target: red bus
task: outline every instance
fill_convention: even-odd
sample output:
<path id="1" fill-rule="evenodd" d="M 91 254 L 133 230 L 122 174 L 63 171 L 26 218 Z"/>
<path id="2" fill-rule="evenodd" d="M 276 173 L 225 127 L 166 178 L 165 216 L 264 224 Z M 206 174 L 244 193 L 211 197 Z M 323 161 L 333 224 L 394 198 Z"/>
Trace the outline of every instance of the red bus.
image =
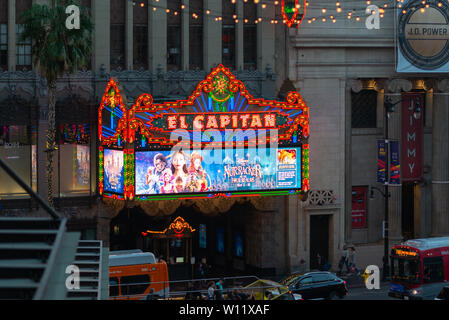
<path id="1" fill-rule="evenodd" d="M 402 244 L 393 247 L 391 253 L 391 280 L 389 292 L 389 296 L 395 297 L 407 300 L 416 299 L 434 299 L 445 285 L 448 285 L 449 277 L 449 237 L 434 237 L 436 238 L 416 239 L 408 240 Z"/>

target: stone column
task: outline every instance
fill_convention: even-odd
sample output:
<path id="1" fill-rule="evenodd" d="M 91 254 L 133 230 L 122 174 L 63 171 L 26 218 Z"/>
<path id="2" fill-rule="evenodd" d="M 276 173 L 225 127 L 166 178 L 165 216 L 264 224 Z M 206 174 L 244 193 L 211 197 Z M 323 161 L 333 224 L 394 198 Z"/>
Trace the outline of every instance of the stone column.
<path id="1" fill-rule="evenodd" d="M 346 156 L 345 165 L 345 177 L 344 175 L 345 185 L 344 210 L 345 215 L 344 220 L 344 243 L 352 243 L 352 93 L 360 92 L 363 88 L 363 85 L 361 81 L 356 79 L 350 79 L 346 82 L 345 97 L 345 149 L 344 151 Z M 342 248 L 344 244 L 340 244 L 340 248 Z"/>
<path id="2" fill-rule="evenodd" d="M 110 72 L 110 1 L 96 0 L 92 0 L 92 14 L 93 20 L 95 27 L 93 31 L 93 68 L 96 73 L 100 72 L 103 66 L 105 72 Z"/>
<path id="3" fill-rule="evenodd" d="M 222 21 L 215 21 L 215 16 L 222 16 L 222 1 L 229 1 L 227 0 L 204 0 L 204 12 L 208 9 L 215 14 L 205 15 L 204 13 L 203 18 L 203 59 L 204 69 L 206 72 L 210 72 L 212 68 L 222 62 Z"/>
<path id="4" fill-rule="evenodd" d="M 190 15 L 189 4 L 189 0 L 182 0 L 182 5 L 184 5 L 184 9 L 182 10 L 181 27 L 181 34 L 182 32 L 181 38 L 182 66 L 182 70 L 189 70 L 189 25 Z"/>
<path id="5" fill-rule="evenodd" d="M 125 5 L 125 61 L 125 66 L 126 70 L 133 70 L 133 42 L 134 41 L 133 36 L 133 25 L 134 27 L 133 18 L 133 14 L 134 8 L 133 1 L 127 1 Z"/>
<path id="6" fill-rule="evenodd" d="M 265 69 L 267 66 L 274 66 L 275 44 L 275 24 L 271 24 L 271 20 L 275 18 L 275 10 L 273 5 L 269 5 L 264 9 L 262 9 L 261 5 L 257 5 L 257 18 L 263 18 L 257 25 L 257 69 L 261 71 Z"/>
<path id="7" fill-rule="evenodd" d="M 243 36 L 244 30 L 243 32 L 244 24 L 244 6 L 242 1 L 238 1 L 236 4 L 236 13 L 238 21 L 236 25 L 236 70 L 243 70 L 244 66 L 244 34 Z"/>
<path id="8" fill-rule="evenodd" d="M 431 236 L 441 236 L 449 234 L 449 80 L 445 79 L 437 82 L 434 94 L 434 98 L 432 118 L 432 193 L 431 200 L 432 205 L 431 216 Z"/>
<path id="9" fill-rule="evenodd" d="M 167 9 L 167 0 L 159 0 L 157 7 L 149 6 L 149 50 L 150 70 L 155 74 L 159 67 L 161 72 L 165 72 L 167 68 L 167 14 L 165 10 Z"/>
<path id="10" fill-rule="evenodd" d="M 8 0 L 8 56 L 8 64 L 10 72 L 14 72 L 16 68 L 16 7 L 15 0 Z"/>
<path id="11" fill-rule="evenodd" d="M 401 141 L 402 135 L 401 112 L 402 106 L 400 102 L 402 98 L 401 92 L 409 92 L 412 88 L 412 84 L 410 81 L 403 79 L 392 79 L 387 82 L 386 86 L 385 99 L 390 98 L 393 104 L 397 103 L 394 108 L 394 112 L 390 113 L 389 124 L 389 139 Z M 390 185 L 389 190 L 391 196 L 389 199 L 389 212 L 388 233 L 390 246 L 400 243 L 402 239 L 402 185 Z"/>

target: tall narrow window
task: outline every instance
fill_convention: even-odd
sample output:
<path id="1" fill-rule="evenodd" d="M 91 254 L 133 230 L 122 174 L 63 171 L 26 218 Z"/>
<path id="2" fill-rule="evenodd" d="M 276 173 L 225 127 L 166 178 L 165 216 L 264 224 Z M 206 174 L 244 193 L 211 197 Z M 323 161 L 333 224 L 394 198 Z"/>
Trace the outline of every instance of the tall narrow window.
<path id="1" fill-rule="evenodd" d="M 121 69 L 125 69 L 125 7 L 126 1 L 122 0 L 110 0 L 110 22 L 111 26 L 110 31 L 110 65 L 111 69 L 116 69 L 120 67 Z"/>
<path id="2" fill-rule="evenodd" d="M 243 29 L 244 45 L 244 69 L 256 69 L 257 65 L 257 26 L 256 22 L 258 18 L 257 15 L 257 4 L 249 1 L 244 4 L 244 25 Z"/>
<path id="3" fill-rule="evenodd" d="M 182 68 L 181 36 L 181 0 L 168 0 L 167 3 L 167 56 L 168 54 L 167 63 L 167 70 L 181 70 Z"/>
<path id="4" fill-rule="evenodd" d="M 89 16 L 93 19 L 92 17 L 91 8 L 91 4 L 92 0 L 81 0 L 80 3 L 81 7 L 86 9 Z M 93 55 L 89 56 L 84 65 L 81 66 L 80 69 L 84 69 L 90 70 L 92 67 L 92 56 Z"/>
<path id="5" fill-rule="evenodd" d="M 21 24 L 21 15 L 27 10 L 31 8 L 32 4 L 32 0 L 16 0 L 16 70 L 30 70 L 32 67 L 31 44 L 31 40 L 21 41 L 20 38 L 23 28 Z"/>
<path id="6" fill-rule="evenodd" d="M 226 1 L 222 1 L 222 64 L 229 68 L 235 69 L 235 65 L 236 61 L 235 56 L 235 19 L 237 18 L 235 12 L 235 6 L 232 2 Z"/>
<path id="7" fill-rule="evenodd" d="M 133 69 L 136 70 L 143 68 L 144 69 L 148 69 L 148 0 L 140 0 L 134 5 L 133 16 L 134 21 L 133 26 Z"/>
<path id="8" fill-rule="evenodd" d="M 203 0 L 190 0 L 190 15 L 189 38 L 189 69 L 194 70 L 203 68 L 203 9 Z"/>
<path id="9" fill-rule="evenodd" d="M 1 1 L 0 4 L 0 69 L 4 69 L 6 70 L 8 66 L 8 43 L 7 34 L 8 12 L 8 1 Z"/>
<path id="10" fill-rule="evenodd" d="M 352 124 L 352 128 L 376 128 L 377 124 L 377 92 L 374 90 L 363 90 L 355 94 L 353 91 L 351 99 L 352 99 L 352 119 L 351 117 Z"/>

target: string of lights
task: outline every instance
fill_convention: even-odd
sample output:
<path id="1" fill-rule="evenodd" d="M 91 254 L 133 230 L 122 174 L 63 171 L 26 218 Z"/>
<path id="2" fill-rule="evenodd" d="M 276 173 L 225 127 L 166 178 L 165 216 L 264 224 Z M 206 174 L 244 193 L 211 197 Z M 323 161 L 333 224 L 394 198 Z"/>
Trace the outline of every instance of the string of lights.
<path id="1" fill-rule="evenodd" d="M 329 22 L 336 23 L 337 19 L 358 21 L 370 14 L 374 14 L 375 11 L 367 12 L 367 7 L 371 5 L 376 5 L 379 9 L 379 17 L 383 19 L 388 11 L 393 11 L 396 7 L 400 10 L 403 6 L 404 0 L 376 1 L 367 0 L 365 1 L 336 1 L 335 6 L 329 7 L 329 3 L 326 3 L 327 7 L 319 3 L 312 1 L 305 1 L 306 13 L 303 22 L 311 24 L 315 22 Z M 272 24 L 285 23 L 286 21 L 281 17 L 275 18 L 264 16 L 259 17 L 253 21 L 246 19 L 239 19 L 238 15 L 234 13 L 233 18 L 236 24 L 242 22 L 246 24 L 251 23 L 257 24 L 263 21 L 268 21 Z M 168 14 L 172 14 L 176 16 L 182 13 L 186 6 L 182 4 L 178 10 L 173 10 L 159 5 L 160 0 L 148 0 L 148 6 L 154 11 L 163 10 Z M 268 6 L 280 6 L 281 1 L 241 0 L 223 0 L 235 5 L 237 1 L 241 1 L 245 3 L 252 2 L 256 5 L 260 5 L 261 9 L 267 9 Z M 192 13 L 192 19 L 198 19 L 201 14 L 212 17 L 217 22 L 223 21 L 223 16 L 219 13 L 209 9 L 205 9 Z M 430 6 L 426 0 L 422 0 L 421 5 L 420 12 L 425 13 L 426 8 Z M 133 1 L 133 4 L 144 8 L 146 2 L 138 1 Z M 443 1 L 449 1 L 449 0 L 442 0 L 437 5 L 441 7 Z M 292 10 L 300 10 L 300 4 Z M 404 9 L 401 14 L 405 14 L 408 12 Z M 298 24 L 301 20 L 296 20 L 295 23 Z"/>

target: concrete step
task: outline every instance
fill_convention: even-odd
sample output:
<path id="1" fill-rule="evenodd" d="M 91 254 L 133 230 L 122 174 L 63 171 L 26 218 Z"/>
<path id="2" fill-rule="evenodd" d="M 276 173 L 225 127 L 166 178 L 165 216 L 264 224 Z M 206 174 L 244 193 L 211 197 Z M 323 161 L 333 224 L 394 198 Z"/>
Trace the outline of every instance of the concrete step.
<path id="1" fill-rule="evenodd" d="M 42 218 L 36 217 L 24 218 L 4 217 L 0 217 L 0 229 L 58 229 L 60 225 L 60 221 L 55 220 L 50 218 Z"/>
<path id="2" fill-rule="evenodd" d="M 12 288 L 32 288 L 36 289 L 39 285 L 40 284 L 36 282 L 26 278 L 19 278 L 17 279 L 0 279 L 0 287 L 1 289 Z"/>

